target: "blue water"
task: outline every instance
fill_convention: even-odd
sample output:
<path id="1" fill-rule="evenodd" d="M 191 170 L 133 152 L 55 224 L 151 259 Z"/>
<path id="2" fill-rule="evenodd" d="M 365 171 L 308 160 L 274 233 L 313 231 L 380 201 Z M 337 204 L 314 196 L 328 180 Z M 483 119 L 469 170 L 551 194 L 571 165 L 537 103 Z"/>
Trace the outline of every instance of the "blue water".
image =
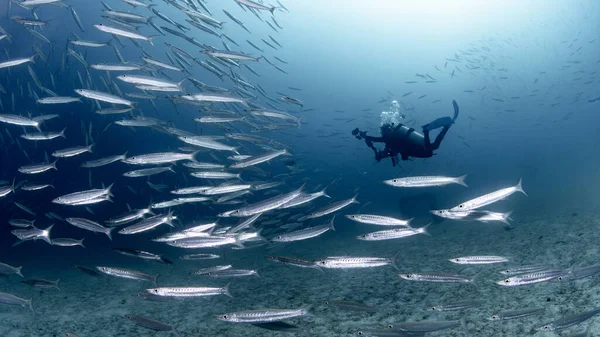
<path id="1" fill-rule="evenodd" d="M 82 97 L 83 103 L 40 105 L 29 92 L 45 97 L 28 72 L 28 64 L 45 87 L 62 96 L 77 96 L 73 90 L 82 88 L 78 74 L 87 82 L 86 68 L 66 52 L 67 46 L 83 55 L 87 63 L 118 63 L 114 48 L 128 61 L 142 64 L 142 50 L 161 62 L 169 63 L 167 41 L 201 60 L 210 59 L 198 47 L 166 32 L 164 37 L 148 25 L 139 24 L 139 34 L 154 36 L 153 45 L 140 40 L 141 49 L 123 37 L 122 46 L 92 24 L 116 25 L 102 18 L 104 8 L 100 1 L 63 1 L 77 11 L 86 31 L 77 26 L 68 8 L 54 5 L 35 6 L 35 15 L 48 22 L 40 31 L 51 43 L 37 41 L 13 16 L 31 18 L 33 13 L 5 0 L 0 2 L 0 26 L 11 36 L 0 41 L 0 61 L 32 56 L 34 43 L 48 59 L 0 70 L 2 113 L 23 115 L 59 114 L 42 125 L 45 132 L 66 129 L 66 137 L 34 143 L 18 136 L 35 129 L 1 124 L 0 180 L 53 183 L 54 188 L 36 192 L 18 191 L 0 199 L 0 262 L 22 267 L 25 278 L 61 279 L 61 290 L 31 288 L 14 274 L 0 280 L 0 291 L 33 300 L 34 313 L 17 306 L 1 306 L 1 336 L 59 336 L 71 331 L 79 336 L 149 336 L 169 334 L 136 326 L 122 315 L 137 314 L 172 324 L 181 336 L 284 335 L 248 325 L 217 321 L 215 315 L 233 311 L 312 306 L 310 317 L 290 320 L 306 333 L 330 336 L 351 335 L 362 329 L 382 329 L 391 322 L 465 319 L 467 326 L 437 334 L 449 336 L 512 336 L 532 334 L 540 323 L 600 306 L 594 290 L 598 279 L 510 288 L 496 286 L 498 266 L 455 266 L 446 259 L 469 255 L 510 255 L 512 265 L 546 263 L 565 269 L 597 263 L 598 162 L 597 158 L 600 54 L 600 7 L 596 1 L 471 2 L 411 4 L 407 1 L 288 1 L 272 15 L 283 28 L 276 31 L 232 0 L 204 2 L 216 19 L 225 22 L 220 30 L 241 46 L 200 31 L 186 22 L 187 16 L 168 2 L 154 1 L 155 9 L 191 29 L 184 34 L 221 50 L 224 41 L 234 50 L 265 57 L 288 73 L 284 74 L 263 60 L 247 63 L 260 77 L 241 66 L 231 68 L 252 84 L 259 84 L 278 104 L 267 100 L 256 90 L 252 103 L 268 108 L 267 102 L 301 119 L 301 127 L 257 133 L 241 122 L 215 126 L 192 122 L 203 115 L 196 106 L 173 103 L 157 92 L 156 111 L 147 100 L 140 100 L 132 114 L 158 118 L 172 126 L 199 135 L 222 135 L 228 132 L 242 132 L 271 139 L 283 144 L 293 155 L 258 165 L 261 172 L 243 170 L 242 179 L 249 182 L 284 181 L 274 192 L 258 191 L 242 200 L 250 204 L 293 190 L 306 182 L 306 191 L 315 192 L 326 186 L 331 199 L 319 198 L 306 207 L 271 211 L 255 225 L 268 238 L 281 231 L 288 217 L 309 212 L 358 194 L 358 202 L 336 213 L 336 230 L 309 240 L 282 245 L 273 244 L 245 250 L 220 249 L 184 250 L 149 241 L 158 235 L 217 220 L 217 214 L 243 205 L 190 204 L 174 207 L 176 229 L 161 226 L 152 232 L 126 236 L 114 233 L 112 242 L 105 235 L 90 233 L 48 216 L 49 211 L 64 217 L 81 217 L 103 222 L 126 211 L 173 198 L 170 189 L 213 183 L 192 177 L 180 162 L 173 172 L 145 178 L 123 178 L 123 172 L 140 168 L 121 163 L 93 169 L 80 168 L 82 162 L 113 155 L 175 151 L 184 144 L 175 137 L 149 128 L 129 128 L 111 124 L 127 115 L 100 116 L 93 101 Z M 461 114 L 432 158 L 404 161 L 394 168 L 389 158 L 377 163 L 370 148 L 350 134 L 355 127 L 379 136 L 380 112 L 388 110 L 392 100 L 398 101 L 407 124 L 417 129 L 434 119 L 453 115 L 452 99 L 459 104 Z M 125 267 L 159 275 L 159 286 L 222 286 L 229 281 L 189 275 L 193 270 L 217 264 L 231 264 L 237 268 L 258 269 L 261 277 L 233 278 L 230 289 L 234 299 L 221 296 L 166 303 L 146 301 L 133 297 L 152 284 L 116 278 L 94 279 L 74 269 L 72 265 Z M 343 255 L 389 257 L 400 251 L 397 266 L 404 272 L 435 271 L 477 275 L 477 286 L 405 283 L 391 267 L 356 270 L 310 270 L 272 264 L 265 255 L 285 255 L 310 260 Z M 517 194 L 488 208 L 498 212 L 513 212 L 510 226 L 443 220 L 429 215 L 429 210 L 453 207 L 463 201 L 515 184 L 521 179 L 528 196 Z M 433 222 L 428 228 L 430 235 L 380 242 L 357 241 L 355 236 L 381 228 L 352 222 L 342 215 L 354 213 L 379 214 L 412 220 L 417 228 Z M 54 224 L 51 237 L 84 238 L 85 247 L 56 247 L 40 241 L 15 244 L 8 219 L 34 219 L 38 229 Z M 85 144 L 89 129 L 95 144 L 93 152 L 58 160 L 57 169 L 31 177 L 18 173 L 19 166 L 42 162 L 56 150 Z M 382 180 L 419 175 L 459 176 L 467 173 L 468 188 L 456 185 L 418 189 L 402 189 L 384 185 Z M 59 206 L 50 200 L 68 193 L 114 184 L 112 201 L 84 207 Z M 495 311 L 539 306 L 548 308 L 544 314 L 504 324 L 485 320 Z M 188 75 L 209 85 L 234 89 L 229 77 L 223 81 L 194 62 L 189 75 L 167 70 L 163 72 L 177 82 Z M 422 310 L 428 305 L 462 299 L 486 299 L 486 305 L 463 312 L 433 313 Z M 175 262 L 170 266 L 123 256 L 111 250 L 122 246 L 162 254 Z M 340 311 L 322 303 L 328 299 L 355 301 L 379 307 L 375 314 Z M 155 16 L 150 10 L 115 0 L 105 0 L 112 9 L 149 16 L 158 25 L 178 29 Z M 219 260 L 181 261 L 179 255 L 208 251 L 224 256 Z M 248 143 L 226 140 L 243 154 L 256 155 L 266 151 Z M 70 45 L 75 33 L 82 40 L 111 43 L 99 49 Z M 101 80 L 107 72 L 89 69 L 94 90 L 107 91 Z M 119 72 L 109 74 L 123 93 L 141 92 L 116 78 Z M 215 104 L 215 109 L 229 109 L 244 114 L 243 105 Z M 303 101 L 303 108 L 281 101 L 283 94 Z M 275 50 L 263 43 L 271 34 L 283 47 Z M 328 223 L 332 215 L 303 223 L 303 227 Z M 219 228 L 237 224 L 239 218 L 219 219 Z M 222 10 L 240 19 L 251 33 L 234 23 Z M 262 225 L 288 211 L 280 225 Z M 201 152 L 197 160 L 216 162 L 208 152 Z M 199 93 L 189 81 L 184 84 L 186 94 Z M 35 218 L 17 207 L 15 201 L 32 209 Z M 162 192 L 152 189 L 146 181 L 167 186 Z M 212 151 L 223 164 L 230 153 Z M 273 23 L 269 12 L 260 12 L 260 19 Z M 258 44 L 265 52 L 257 52 L 245 40 Z M 585 331 L 586 322 L 567 332 Z"/>

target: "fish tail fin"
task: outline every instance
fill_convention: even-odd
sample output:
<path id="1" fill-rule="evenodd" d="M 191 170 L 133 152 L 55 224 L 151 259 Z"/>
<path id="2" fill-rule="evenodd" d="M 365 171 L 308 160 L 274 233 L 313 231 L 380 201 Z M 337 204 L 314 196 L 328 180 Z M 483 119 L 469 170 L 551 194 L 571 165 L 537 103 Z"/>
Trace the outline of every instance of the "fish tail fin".
<path id="1" fill-rule="evenodd" d="M 153 276 L 152 277 L 152 281 L 155 287 L 159 286 L 157 284 L 157 279 L 159 275 L 158 273 Z"/>
<path id="2" fill-rule="evenodd" d="M 420 233 L 431 237 L 431 235 L 427 230 L 427 228 L 433 223 L 431 222 L 429 223 L 423 227 L 422 227 L 418 229 L 422 232 Z"/>
<path id="3" fill-rule="evenodd" d="M 313 306 L 314 305 L 311 304 L 304 306 L 300 309 L 304 312 L 304 315 L 309 316 L 314 316 L 311 311 Z"/>
<path id="4" fill-rule="evenodd" d="M 28 62 L 30 62 L 35 63 L 35 59 L 37 55 L 37 53 L 33 54 L 28 60 Z"/>
<path id="5" fill-rule="evenodd" d="M 58 170 L 56 166 L 56 164 L 58 160 L 59 159 L 55 160 L 52 164 L 52 168 L 55 170 Z"/>
<path id="6" fill-rule="evenodd" d="M 275 6 L 271 6 L 273 7 L 269 8 L 269 11 L 272 13 L 270 14 L 274 14 L 275 9 L 279 8 Z"/>
<path id="7" fill-rule="evenodd" d="M 59 136 L 66 139 L 65 133 L 66 129 L 66 127 L 60 132 Z"/>
<path id="8" fill-rule="evenodd" d="M 106 232 L 105 233 L 110 240 L 112 241 L 112 232 L 113 228 L 107 228 Z"/>
<path id="9" fill-rule="evenodd" d="M 230 292 L 229 289 L 229 285 L 230 287 L 231 282 L 228 283 L 222 288 L 223 294 L 231 298 L 233 298 L 233 297 Z"/>
<path id="10" fill-rule="evenodd" d="M 114 197 L 114 196 L 111 192 L 112 186 L 113 188 L 114 183 L 112 183 L 112 184 L 108 186 L 105 190 L 105 193 L 109 195 L 110 197 Z"/>
<path id="11" fill-rule="evenodd" d="M 16 269 L 16 274 L 22 277 L 25 277 L 22 275 L 21 268 L 22 270 L 22 266 L 21 266 L 17 268 Z"/>
<path id="12" fill-rule="evenodd" d="M 31 311 L 35 313 L 35 312 L 32 306 L 32 298 L 30 298 L 30 299 L 26 301 L 27 305 Z"/>
<path id="13" fill-rule="evenodd" d="M 48 243 L 52 245 L 51 239 L 50 238 L 50 234 L 52 229 L 54 225 L 55 224 L 52 224 L 44 230 L 43 229 L 42 239 Z"/>
<path id="14" fill-rule="evenodd" d="M 456 183 L 466 187 L 468 187 L 468 186 L 465 181 L 466 178 L 468 174 L 466 174 L 461 176 L 457 178 L 456 179 Z"/>
<path id="15" fill-rule="evenodd" d="M 87 151 L 91 153 L 93 153 L 93 148 L 95 145 L 95 143 L 90 144 L 87 148 Z"/>
<path id="16" fill-rule="evenodd" d="M 148 36 L 148 42 L 153 46 L 154 46 L 153 41 L 154 36 L 150 36 L 149 38 Z"/>
<path id="17" fill-rule="evenodd" d="M 357 193 L 352 197 L 351 202 L 351 203 L 355 203 L 360 204 L 360 202 L 355 199 L 358 197 L 358 193 Z"/>
<path id="18" fill-rule="evenodd" d="M 326 186 L 319 192 L 322 196 L 329 198 L 330 198 L 332 197 L 327 194 L 326 193 L 327 186 L 328 188 L 329 186 L 330 185 Z"/>
<path id="19" fill-rule="evenodd" d="M 390 259 L 390 263 L 393 268 L 397 270 L 399 270 L 398 266 L 396 262 L 401 252 L 402 251 L 397 251 Z"/>
<path id="20" fill-rule="evenodd" d="M 53 286 L 56 287 L 60 292 L 61 290 L 59 286 L 60 278 L 56 280 L 57 281 L 51 282 L 55 285 Z"/>
<path id="21" fill-rule="evenodd" d="M 527 196 L 528 196 L 526 192 L 524 190 L 522 186 L 522 179 L 521 177 L 518 183 L 515 187 L 516 191 L 520 192 L 526 195 Z"/>
<path id="22" fill-rule="evenodd" d="M 335 231 L 334 222 L 336 215 L 334 215 L 330 222 L 329 221 L 329 225 L 328 228 Z"/>
<path id="23" fill-rule="evenodd" d="M 501 222 L 506 223 L 504 224 L 510 225 L 510 222 L 508 222 L 512 220 L 511 216 L 513 211 L 512 210 L 507 212 L 502 215 Z"/>
<path id="24" fill-rule="evenodd" d="M 79 245 L 84 248 L 86 247 L 84 246 L 83 242 L 85 238 L 83 240 L 82 238 L 79 242 Z"/>
<path id="25" fill-rule="evenodd" d="M 183 91 L 182 89 L 184 88 L 182 86 L 185 81 L 188 80 L 188 77 L 186 77 L 184 78 L 180 81 L 177 84 L 177 88 Z"/>
<path id="26" fill-rule="evenodd" d="M 195 163 L 198 163 L 198 159 L 197 161 L 196 157 L 200 151 L 196 151 L 190 154 L 190 160 Z"/>

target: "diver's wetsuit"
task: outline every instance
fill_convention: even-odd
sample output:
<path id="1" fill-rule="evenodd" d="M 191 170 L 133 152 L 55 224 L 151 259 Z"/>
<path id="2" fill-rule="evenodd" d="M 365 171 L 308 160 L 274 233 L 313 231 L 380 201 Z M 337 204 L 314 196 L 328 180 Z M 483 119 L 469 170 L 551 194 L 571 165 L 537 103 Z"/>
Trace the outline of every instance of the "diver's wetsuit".
<path id="1" fill-rule="evenodd" d="M 400 154 L 402 161 L 408 160 L 409 157 L 424 158 L 428 158 L 433 156 L 433 151 L 438 149 L 447 132 L 458 116 L 458 105 L 453 100 L 454 112 L 454 118 L 446 117 L 441 118 L 423 126 L 423 134 L 421 135 L 413 129 L 401 124 L 384 124 L 381 128 L 382 137 L 374 137 L 366 135 L 366 131 L 361 131 L 357 128 L 351 132 L 358 139 L 364 139 L 367 145 L 375 151 L 375 157 L 378 162 L 383 158 L 390 157 L 394 167 L 398 162 L 398 154 Z M 429 132 L 438 128 L 443 128 L 437 136 L 434 142 L 431 144 Z M 374 142 L 386 144 L 384 150 L 380 151 L 373 145 Z"/>

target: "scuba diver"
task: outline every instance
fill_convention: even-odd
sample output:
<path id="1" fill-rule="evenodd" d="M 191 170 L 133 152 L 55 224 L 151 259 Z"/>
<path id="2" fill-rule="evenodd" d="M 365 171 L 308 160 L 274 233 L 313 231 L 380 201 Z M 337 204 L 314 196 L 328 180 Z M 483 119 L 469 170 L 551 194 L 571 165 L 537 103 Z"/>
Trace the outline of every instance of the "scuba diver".
<path id="1" fill-rule="evenodd" d="M 357 127 L 351 132 L 359 140 L 364 139 L 366 144 L 375 152 L 375 159 L 379 162 L 385 158 L 390 157 L 394 166 L 399 163 L 398 156 L 399 153 L 404 162 L 410 157 L 421 158 L 429 158 L 433 156 L 433 151 L 438 149 L 443 139 L 451 126 L 458 118 L 459 110 L 457 103 L 453 99 L 454 114 L 453 118 L 449 117 L 442 117 L 422 126 L 423 134 L 416 132 L 414 128 L 410 128 L 399 122 L 402 117 L 398 113 L 399 106 L 397 102 L 393 101 L 391 107 L 393 111 L 384 111 L 381 115 L 382 120 L 381 131 L 381 137 L 376 137 L 368 136 L 366 131 L 360 131 Z M 430 140 L 429 131 L 442 128 L 432 144 Z M 372 143 L 385 143 L 385 150 L 378 150 Z"/>

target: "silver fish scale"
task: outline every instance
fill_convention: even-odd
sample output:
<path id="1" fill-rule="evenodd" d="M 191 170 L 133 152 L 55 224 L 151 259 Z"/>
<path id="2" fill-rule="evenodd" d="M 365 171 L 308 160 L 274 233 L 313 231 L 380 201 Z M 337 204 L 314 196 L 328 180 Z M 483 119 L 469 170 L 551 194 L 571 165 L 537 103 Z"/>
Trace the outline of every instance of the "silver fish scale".
<path id="1" fill-rule="evenodd" d="M 461 264 L 486 264 L 506 262 L 509 260 L 505 257 L 499 256 L 464 256 L 466 257 L 461 257 L 450 259 L 449 261 L 454 263 Z"/>
<path id="2" fill-rule="evenodd" d="M 168 222 L 173 218 L 172 214 L 166 215 L 162 214 L 149 218 L 145 219 L 137 223 L 124 228 L 119 231 L 120 234 L 135 234 L 146 231 L 150 230 L 163 224 Z"/>
<path id="3" fill-rule="evenodd" d="M 537 272 L 547 270 L 552 268 L 552 265 L 525 265 L 527 266 L 522 266 L 504 269 L 498 272 L 505 275 L 510 275 L 522 273 L 526 273 Z"/>
<path id="4" fill-rule="evenodd" d="M 258 275 L 258 274 L 255 270 L 233 269 L 227 269 L 225 270 L 216 271 L 212 272 L 209 272 L 205 274 L 206 276 L 217 277 L 234 277 L 247 276 Z"/>
<path id="5" fill-rule="evenodd" d="M 115 155 L 117 156 L 112 156 L 99 159 L 86 162 L 84 162 L 81 166 L 85 168 L 93 168 L 102 166 L 110 164 L 115 162 L 124 160 L 126 158 L 125 155 Z"/>
<path id="6" fill-rule="evenodd" d="M 458 275 L 443 273 L 420 273 L 418 274 L 400 274 L 399 276 L 404 279 L 408 280 L 419 281 L 431 282 L 448 283 L 470 283 L 474 280 Z"/>
<path id="7" fill-rule="evenodd" d="M 124 224 L 128 223 L 141 218 L 150 211 L 146 209 L 141 209 L 143 210 L 135 210 L 110 220 L 106 221 L 107 224 L 115 225 Z"/>
<path id="8" fill-rule="evenodd" d="M 479 300 L 466 300 L 468 301 L 463 301 L 445 304 L 432 306 L 428 308 L 428 310 L 435 311 L 454 311 L 461 310 L 465 309 L 484 304 L 486 302 Z"/>
<path id="9" fill-rule="evenodd" d="M 129 279 L 149 281 L 155 283 L 156 278 L 144 273 L 137 271 L 123 268 L 109 267 L 104 267 L 98 266 L 100 267 L 95 267 L 101 272 L 112 276 Z"/>
<path id="10" fill-rule="evenodd" d="M 259 213 L 263 213 L 274 209 L 279 207 L 292 200 L 300 194 L 303 186 L 300 188 L 292 192 L 264 200 L 230 212 L 232 213 L 226 213 L 230 216 L 238 216 L 236 217 L 250 216 Z"/>
<path id="11" fill-rule="evenodd" d="M 110 189 L 112 185 L 105 189 L 95 189 L 77 192 L 65 195 L 55 199 L 53 202 L 61 204 L 74 204 L 100 198 L 110 193 Z"/>
<path id="12" fill-rule="evenodd" d="M 235 238 L 218 236 L 211 236 L 209 237 L 198 237 L 186 238 L 172 241 L 167 243 L 170 245 L 175 247 L 186 248 L 203 248 L 216 247 L 236 243 Z"/>
<path id="13" fill-rule="evenodd" d="M 173 162 L 181 160 L 192 160 L 194 155 L 174 152 L 165 152 L 161 153 L 154 153 L 135 156 L 125 159 L 124 162 L 131 164 L 160 164 Z"/>
<path id="14" fill-rule="evenodd" d="M 326 225 L 316 226 L 280 235 L 272 239 L 272 241 L 277 242 L 288 242 L 304 240 L 318 236 L 326 232 L 332 228 L 331 223 Z"/>
<path id="15" fill-rule="evenodd" d="M 403 220 L 385 216 L 366 214 L 355 214 L 351 215 L 346 215 L 346 217 L 352 220 L 363 223 L 370 224 L 386 226 L 407 226 L 410 220 Z"/>
<path id="16" fill-rule="evenodd" d="M 161 288 L 157 288 L 147 289 L 147 292 L 156 295 L 160 296 L 179 297 L 194 297 L 207 296 L 218 295 L 223 294 L 227 292 L 227 288 L 207 287 L 165 287 Z"/>
<path id="17" fill-rule="evenodd" d="M 514 276 L 504 280 L 496 282 L 497 284 L 507 286 L 514 286 L 532 284 L 547 281 L 568 275 L 568 271 L 562 270 L 546 270 L 548 271 L 533 272 L 531 273 Z"/>
<path id="18" fill-rule="evenodd" d="M 364 268 L 381 266 L 388 265 L 392 265 L 393 263 L 392 259 L 388 258 L 359 257 L 351 257 L 344 256 L 340 257 L 328 257 L 324 259 L 317 262 L 316 264 L 322 267 L 327 268 L 337 269 L 352 268 Z"/>
<path id="19" fill-rule="evenodd" d="M 234 322 L 254 323 L 269 322 L 273 322 L 291 318 L 299 316 L 302 316 L 307 314 L 306 310 L 302 309 L 294 309 L 290 310 L 282 309 L 268 309 L 264 310 L 250 311 L 237 312 L 218 316 L 219 319 Z"/>
<path id="20" fill-rule="evenodd" d="M 304 220 L 314 218 L 320 217 L 337 211 L 351 204 L 356 202 L 356 196 L 353 197 L 353 198 L 337 202 L 323 208 L 322 209 L 315 212 L 311 213 L 303 218 Z"/>
<path id="21" fill-rule="evenodd" d="M 201 269 L 192 273 L 192 274 L 197 275 L 204 275 L 213 272 L 226 270 L 232 268 L 232 265 L 219 265 L 217 266 L 209 267 Z"/>
<path id="22" fill-rule="evenodd" d="M 365 234 L 358 236 L 358 239 L 369 241 L 376 241 L 392 239 L 402 238 L 422 233 L 422 231 L 418 228 L 398 228 L 396 229 L 384 230 Z"/>
<path id="23" fill-rule="evenodd" d="M 247 184 L 243 185 L 239 185 L 221 186 L 210 188 L 200 193 L 207 195 L 224 194 L 228 193 L 237 192 L 243 190 L 245 190 L 251 188 L 251 185 Z"/>
<path id="24" fill-rule="evenodd" d="M 94 221 L 82 218 L 66 218 L 65 220 L 74 226 L 91 231 L 104 233 L 109 229 Z"/>
<path id="25" fill-rule="evenodd" d="M 232 168 L 243 168 L 259 164 L 270 160 L 281 155 L 287 154 L 288 152 L 284 149 L 285 150 L 276 151 L 269 153 L 253 157 L 251 157 L 245 160 L 239 162 L 229 166 Z"/>

